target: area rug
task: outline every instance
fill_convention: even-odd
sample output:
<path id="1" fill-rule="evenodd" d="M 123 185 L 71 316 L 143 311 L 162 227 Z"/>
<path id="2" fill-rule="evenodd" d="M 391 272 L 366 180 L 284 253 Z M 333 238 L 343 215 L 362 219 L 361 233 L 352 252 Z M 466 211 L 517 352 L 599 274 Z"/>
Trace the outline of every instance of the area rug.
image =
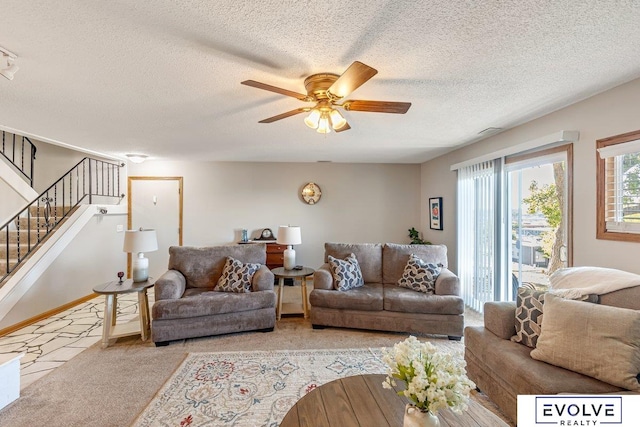
<path id="1" fill-rule="evenodd" d="M 277 427 L 289 409 L 304 395 L 318 386 L 339 378 L 361 374 L 386 373 L 385 365 L 381 362 L 381 349 L 344 349 L 340 350 L 298 350 L 206 353 L 190 353 L 132 425 L 137 427 L 150 426 L 248 426 L 253 427 L 260 426 Z"/>

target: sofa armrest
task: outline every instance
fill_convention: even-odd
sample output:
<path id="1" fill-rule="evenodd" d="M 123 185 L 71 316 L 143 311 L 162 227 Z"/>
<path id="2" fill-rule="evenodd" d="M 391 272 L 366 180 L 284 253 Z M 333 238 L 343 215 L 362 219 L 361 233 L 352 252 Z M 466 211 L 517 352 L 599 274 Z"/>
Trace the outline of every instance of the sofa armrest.
<path id="1" fill-rule="evenodd" d="M 186 288 L 186 279 L 182 273 L 176 270 L 169 270 L 163 274 L 160 278 L 157 279 L 154 285 L 155 301 L 167 299 L 178 299 L 182 297 Z"/>
<path id="2" fill-rule="evenodd" d="M 459 279 L 454 273 L 447 269 L 448 268 L 443 267 L 440 274 L 437 278 L 435 284 L 435 295 L 452 295 L 461 296 L 461 287 Z"/>
<path id="3" fill-rule="evenodd" d="M 314 272 L 313 279 L 313 283 L 314 289 L 330 290 L 334 290 L 333 281 L 333 277 L 330 270 L 329 264 L 325 263 Z"/>
<path id="4" fill-rule="evenodd" d="M 262 265 L 254 274 L 252 278 L 252 291 L 259 291 L 274 290 L 274 284 L 275 276 L 266 265 Z"/>
<path id="5" fill-rule="evenodd" d="M 515 302 L 505 301 L 507 302 L 486 302 L 484 306 L 484 327 L 497 336 L 503 339 L 509 339 L 516 334 L 515 325 L 515 318 L 516 306 Z"/>

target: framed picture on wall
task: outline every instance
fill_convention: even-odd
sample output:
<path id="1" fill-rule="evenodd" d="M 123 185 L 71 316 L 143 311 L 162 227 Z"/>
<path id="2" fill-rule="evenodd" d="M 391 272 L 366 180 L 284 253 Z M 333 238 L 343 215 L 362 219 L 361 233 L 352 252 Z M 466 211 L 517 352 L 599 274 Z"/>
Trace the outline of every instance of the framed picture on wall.
<path id="1" fill-rule="evenodd" d="M 433 198 L 429 198 L 430 225 L 430 228 L 436 230 L 443 230 L 442 213 L 442 197 L 437 197 Z"/>

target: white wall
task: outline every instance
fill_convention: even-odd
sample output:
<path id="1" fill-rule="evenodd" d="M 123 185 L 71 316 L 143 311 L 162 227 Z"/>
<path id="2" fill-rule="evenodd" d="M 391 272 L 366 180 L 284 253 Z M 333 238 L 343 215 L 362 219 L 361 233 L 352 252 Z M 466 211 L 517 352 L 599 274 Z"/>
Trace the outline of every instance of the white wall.
<path id="1" fill-rule="evenodd" d="M 562 130 L 576 130 L 580 132 L 580 140 L 574 144 L 574 214 L 573 259 L 576 266 L 589 265 L 615 268 L 640 273 L 640 244 L 600 240 L 596 240 L 596 160 L 595 141 L 602 138 L 640 129 L 640 78 L 588 99 L 474 144 L 452 152 L 423 164 L 421 168 L 422 191 L 421 196 L 421 227 L 427 239 L 435 243 L 443 243 L 448 245 L 451 268 L 457 271 L 455 214 L 456 206 L 456 172 L 449 171 L 451 165 L 513 145 L 529 141 Z M 427 206 L 428 197 L 444 196 L 444 231 L 429 230 Z"/>
<path id="2" fill-rule="evenodd" d="M 271 228 L 275 234 L 279 225 L 301 225 L 303 244 L 295 247 L 297 263 L 315 268 L 322 264 L 325 242 L 389 242 L 408 243 L 408 229 L 413 226 L 418 227 L 420 219 L 420 165 L 313 163 L 235 163 L 213 162 L 159 162 L 149 161 L 139 165 L 129 164 L 129 176 L 184 176 L 184 245 L 202 246 L 233 243 L 240 239 L 239 229 L 246 228 L 254 238 L 262 228 Z M 322 189 L 322 199 L 315 205 L 307 205 L 299 197 L 300 190 L 308 182 L 316 182 Z"/>
<path id="3" fill-rule="evenodd" d="M 126 226 L 126 215 L 95 215 L 82 229 L 76 238 L 71 241 L 64 251 L 43 274 L 29 289 L 19 302 L 0 322 L 0 329 L 10 326 L 40 314 L 91 294 L 94 286 L 112 280 L 117 280 L 117 271 L 126 271 L 126 253 L 122 252 L 123 233 L 116 232 L 117 225 Z"/>

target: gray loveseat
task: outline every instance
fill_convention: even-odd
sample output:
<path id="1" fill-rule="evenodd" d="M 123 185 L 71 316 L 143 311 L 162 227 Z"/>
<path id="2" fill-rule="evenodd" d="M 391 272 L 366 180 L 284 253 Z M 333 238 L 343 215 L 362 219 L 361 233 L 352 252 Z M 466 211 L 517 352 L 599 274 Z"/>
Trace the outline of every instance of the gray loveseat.
<path id="1" fill-rule="evenodd" d="M 358 244 L 336 243 L 325 243 L 325 263 L 314 274 L 314 288 L 310 294 L 311 321 L 314 328 L 321 328 L 326 326 L 403 332 L 419 334 L 434 334 L 447 335 L 451 339 L 461 339 L 464 326 L 464 307 L 458 277 L 446 268 L 448 264 L 446 245 Z M 402 275 L 411 253 L 427 262 L 444 266 L 435 283 L 435 294 L 431 295 L 398 286 L 397 283 Z M 354 253 L 360 266 L 365 285 L 345 291 L 337 290 L 327 261 L 329 255 L 342 259 Z"/>
<path id="2" fill-rule="evenodd" d="M 470 326 L 465 329 L 465 355 L 468 376 L 476 385 L 484 393 L 515 423 L 517 419 L 517 398 L 518 394 L 529 395 L 568 393 L 591 394 L 617 393 L 626 391 L 621 388 L 582 374 L 534 359 L 530 355 L 533 349 L 523 344 L 510 341 L 515 332 L 516 302 L 487 302 L 484 306 L 484 326 Z M 600 304 L 636 310 L 640 310 L 640 286 L 599 295 Z M 584 331 L 587 322 L 578 318 L 573 319 Z M 579 304 L 592 304 L 586 301 Z"/>
<path id="3" fill-rule="evenodd" d="M 155 282 L 155 301 L 152 308 L 151 338 L 158 345 L 163 345 L 172 340 L 255 330 L 270 331 L 274 329 L 275 319 L 276 295 L 274 291 L 274 276 L 266 266 L 266 244 L 261 244 L 208 247 L 170 247 L 169 270 Z M 245 263 L 257 263 L 262 265 L 252 278 L 252 292 L 245 293 L 223 292 L 213 291 L 221 275 L 227 256 L 232 257 Z"/>

